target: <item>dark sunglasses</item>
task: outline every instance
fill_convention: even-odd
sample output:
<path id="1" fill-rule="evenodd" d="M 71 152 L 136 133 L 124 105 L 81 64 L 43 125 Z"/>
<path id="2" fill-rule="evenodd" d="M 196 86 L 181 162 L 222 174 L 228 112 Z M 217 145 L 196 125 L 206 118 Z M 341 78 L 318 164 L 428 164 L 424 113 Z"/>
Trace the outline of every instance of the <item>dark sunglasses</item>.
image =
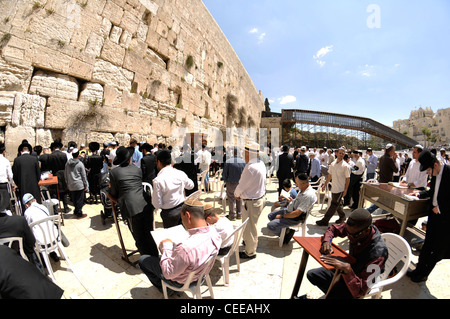
<path id="1" fill-rule="evenodd" d="M 357 239 L 361 237 L 362 237 L 363 233 L 369 229 L 369 227 L 366 228 L 358 232 L 353 234 L 347 231 L 348 235 L 349 236 L 350 236 L 355 239 Z"/>

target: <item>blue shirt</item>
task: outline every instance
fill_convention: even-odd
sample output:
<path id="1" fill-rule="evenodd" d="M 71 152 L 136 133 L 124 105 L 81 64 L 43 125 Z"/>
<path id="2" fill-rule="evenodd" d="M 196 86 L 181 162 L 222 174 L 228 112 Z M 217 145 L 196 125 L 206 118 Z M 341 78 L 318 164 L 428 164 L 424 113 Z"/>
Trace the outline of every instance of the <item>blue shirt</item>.
<path id="1" fill-rule="evenodd" d="M 222 175 L 225 183 L 226 182 L 227 183 L 238 184 L 246 163 L 242 158 L 236 156 L 231 158 L 226 161 L 224 167 Z"/>
<path id="2" fill-rule="evenodd" d="M 142 159 L 143 155 L 139 150 L 139 146 L 136 146 L 132 158 L 132 164 L 133 164 L 138 167 L 140 167 L 140 160 Z"/>
<path id="3" fill-rule="evenodd" d="M 367 166 L 366 164 L 367 169 L 367 173 L 375 173 L 377 167 L 378 157 L 376 155 L 372 154 L 367 160 Z"/>
<path id="4" fill-rule="evenodd" d="M 320 177 L 321 173 L 321 165 L 319 159 L 315 158 L 313 158 L 311 162 L 311 169 L 310 176 L 313 177 L 317 176 Z"/>

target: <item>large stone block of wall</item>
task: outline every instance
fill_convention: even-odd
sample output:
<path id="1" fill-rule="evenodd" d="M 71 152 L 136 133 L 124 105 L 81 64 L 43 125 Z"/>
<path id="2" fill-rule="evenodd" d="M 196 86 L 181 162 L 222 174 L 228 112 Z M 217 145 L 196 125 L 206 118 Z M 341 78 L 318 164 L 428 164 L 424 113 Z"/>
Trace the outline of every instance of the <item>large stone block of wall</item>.
<path id="1" fill-rule="evenodd" d="M 128 143 L 127 139 L 134 137 L 151 143 L 165 141 L 175 142 L 174 131 L 183 127 L 191 131 L 205 131 L 211 128 L 225 131 L 226 126 L 259 127 L 261 111 L 264 107 L 262 94 L 255 87 L 240 60 L 201 0 L 66 0 L 0 1 L 0 126 L 4 133 L 9 159 L 15 156 L 17 144 L 26 137 L 33 145 L 47 143 L 53 138 L 62 138 L 65 144 L 70 140 L 86 144 L 95 138 L 101 143 L 116 139 Z M 229 96 L 233 96 L 233 108 L 229 107 Z"/>

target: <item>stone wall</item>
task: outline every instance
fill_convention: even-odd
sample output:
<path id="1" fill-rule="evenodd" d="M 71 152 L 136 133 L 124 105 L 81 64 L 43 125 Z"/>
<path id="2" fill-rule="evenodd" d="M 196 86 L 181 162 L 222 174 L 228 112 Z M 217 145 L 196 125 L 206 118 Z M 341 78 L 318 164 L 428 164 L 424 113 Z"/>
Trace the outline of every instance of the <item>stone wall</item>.
<path id="1" fill-rule="evenodd" d="M 226 127 L 259 127 L 261 112 L 264 108 L 263 96 L 256 88 L 232 47 L 201 0 L 40 0 L 9 0 L 0 2 L 0 126 L 3 130 L 9 158 L 13 157 L 21 140 L 25 138 L 33 145 L 48 146 L 53 139 L 61 137 L 64 144 L 71 140 L 86 144 L 94 140 L 101 142 L 116 140 L 127 144 L 132 136 L 141 141 L 175 143 L 174 131 L 182 128 L 195 133 L 213 129 L 224 131 Z"/>

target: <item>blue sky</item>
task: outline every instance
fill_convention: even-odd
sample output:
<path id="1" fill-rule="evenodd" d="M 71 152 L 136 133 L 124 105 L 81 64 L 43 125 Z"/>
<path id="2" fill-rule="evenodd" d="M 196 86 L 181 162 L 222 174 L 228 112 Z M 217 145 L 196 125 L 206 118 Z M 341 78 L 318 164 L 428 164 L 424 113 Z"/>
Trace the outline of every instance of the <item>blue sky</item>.
<path id="1" fill-rule="evenodd" d="M 211 13 L 235 50 L 258 90 L 270 101 L 271 111 L 279 112 L 283 109 L 295 108 L 347 114 L 371 118 L 391 127 L 394 120 L 409 118 L 410 112 L 419 107 L 430 106 L 435 112 L 439 109 L 450 107 L 450 1 L 444 0 L 384 0 L 319 0 L 315 1 L 287 0 L 202 0 Z"/>

